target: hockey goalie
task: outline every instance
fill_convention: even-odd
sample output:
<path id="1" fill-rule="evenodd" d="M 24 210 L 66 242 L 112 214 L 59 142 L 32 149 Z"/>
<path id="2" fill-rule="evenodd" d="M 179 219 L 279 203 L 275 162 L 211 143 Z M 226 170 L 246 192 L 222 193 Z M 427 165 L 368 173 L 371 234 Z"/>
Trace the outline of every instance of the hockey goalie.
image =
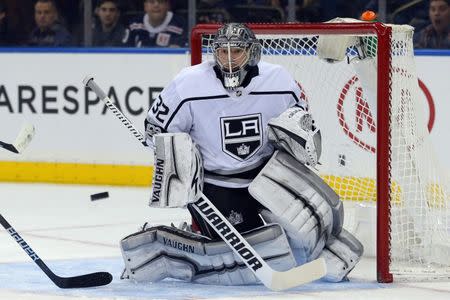
<path id="1" fill-rule="evenodd" d="M 124 238 L 120 243 L 125 265 L 123 277 L 139 282 L 155 282 L 168 277 L 203 284 L 230 285 L 256 284 L 259 280 L 234 253 L 192 206 L 199 194 L 204 194 L 274 270 L 284 271 L 322 257 L 326 260 L 327 273 L 323 280 L 334 282 L 344 281 L 363 255 L 363 245 L 342 227 L 344 215 L 343 206 L 338 196 L 315 172 L 314 167 L 319 161 L 321 153 L 321 135 L 306 104 L 299 96 L 302 90 L 283 67 L 261 61 L 261 45 L 251 30 L 243 24 L 229 23 L 219 29 L 213 42 L 214 59 L 182 70 L 162 92 L 149 111 L 145 122 L 147 142 L 154 146 L 155 162 L 152 194 L 150 206 L 162 208 L 187 207 L 192 216 L 192 227 L 186 224 L 178 227 L 161 225 L 145 228 Z"/>

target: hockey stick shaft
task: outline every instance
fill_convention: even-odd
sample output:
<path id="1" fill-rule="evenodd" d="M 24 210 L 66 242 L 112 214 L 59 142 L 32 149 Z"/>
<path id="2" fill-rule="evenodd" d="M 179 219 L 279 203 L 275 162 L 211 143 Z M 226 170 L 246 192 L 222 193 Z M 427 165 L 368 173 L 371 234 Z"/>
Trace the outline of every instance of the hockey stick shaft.
<path id="1" fill-rule="evenodd" d="M 281 272 L 273 270 L 260 256 L 254 249 L 231 224 L 204 194 L 201 194 L 197 201 L 194 203 L 193 207 L 227 244 L 243 261 L 247 266 L 265 286 L 273 290 L 279 291 L 295 287 L 318 279 L 322 277 L 326 274 L 326 269 L 324 259 L 318 259 L 298 267 L 293 268 L 287 271 Z"/>
<path id="2" fill-rule="evenodd" d="M 79 288 L 100 286 L 109 284 L 112 280 L 112 274 L 105 272 L 99 272 L 83 275 L 72 277 L 60 277 L 53 273 L 50 269 L 44 262 L 28 244 L 0 213 L 0 222 L 1 224 L 11 236 L 21 247 L 25 252 L 39 267 L 58 287 L 63 288 Z"/>
<path id="3" fill-rule="evenodd" d="M 303 265 L 284 272 L 279 272 L 272 269 L 259 255 L 254 249 L 228 221 L 205 195 L 201 193 L 195 202 L 191 204 L 194 208 L 202 217 L 209 224 L 234 252 L 249 268 L 262 283 L 271 290 L 284 290 L 309 282 L 316 280 L 322 277 L 326 274 L 326 269 L 325 262 L 323 258 L 318 259 Z M 93 90 L 99 98 L 107 99 L 106 95 L 95 83 L 92 76 L 84 78 L 83 82 Z M 144 136 L 132 125 L 128 126 L 122 121 L 123 124 L 132 132 L 135 137 L 140 136 Z M 108 108 L 112 110 L 118 110 L 109 100 Z M 129 129 L 133 128 L 138 134 Z"/>
<path id="4" fill-rule="evenodd" d="M 132 123 L 112 102 L 111 100 L 101 88 L 97 85 L 92 76 L 86 76 L 83 81 L 84 85 L 88 87 L 104 102 L 108 109 L 112 111 L 112 112 L 122 123 L 144 146 L 148 146 L 145 137 Z"/>

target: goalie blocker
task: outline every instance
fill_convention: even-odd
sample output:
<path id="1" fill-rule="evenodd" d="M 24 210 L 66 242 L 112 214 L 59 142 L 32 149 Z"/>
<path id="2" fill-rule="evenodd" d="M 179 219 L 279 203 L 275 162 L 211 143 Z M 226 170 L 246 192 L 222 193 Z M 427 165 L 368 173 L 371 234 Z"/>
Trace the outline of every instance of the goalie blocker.
<path id="1" fill-rule="evenodd" d="M 153 189 L 150 204 L 150 206 L 163 208 L 166 207 L 185 207 L 187 203 L 195 200 L 196 195 L 202 191 L 203 183 L 203 165 L 201 156 L 196 146 L 189 135 L 185 133 L 162 133 L 154 136 L 154 147 L 155 145 L 154 160 L 155 166 L 153 180 Z"/>

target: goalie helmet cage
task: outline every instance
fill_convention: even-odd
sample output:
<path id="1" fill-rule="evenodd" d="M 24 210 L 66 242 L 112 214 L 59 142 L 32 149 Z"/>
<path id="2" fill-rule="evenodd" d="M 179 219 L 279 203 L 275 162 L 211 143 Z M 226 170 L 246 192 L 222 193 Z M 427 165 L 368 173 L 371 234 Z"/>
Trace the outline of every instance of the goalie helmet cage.
<path id="1" fill-rule="evenodd" d="M 426 116 L 432 117 L 434 108 L 421 98 L 415 68 L 412 42 L 413 28 L 406 25 L 387 25 L 380 23 L 354 22 L 350 23 L 266 24 L 248 24 L 260 40 L 263 47 L 262 60 L 284 65 L 297 81 L 302 90 L 300 97 L 306 100 L 315 120 L 322 132 L 323 148 L 318 170 L 320 175 L 339 195 L 345 203 L 352 202 L 361 207 L 365 205 L 376 207 L 376 257 L 378 281 L 387 283 L 396 280 L 439 278 L 450 279 L 449 245 L 450 221 L 448 182 L 435 160 L 428 130 L 431 125 Z M 199 24 L 193 28 L 191 35 L 191 65 L 198 64 L 205 60 L 213 60 L 211 44 L 214 35 L 220 24 Z M 345 40 L 350 43 L 345 51 L 344 58 L 333 63 L 318 58 L 318 39 L 338 44 Z"/>

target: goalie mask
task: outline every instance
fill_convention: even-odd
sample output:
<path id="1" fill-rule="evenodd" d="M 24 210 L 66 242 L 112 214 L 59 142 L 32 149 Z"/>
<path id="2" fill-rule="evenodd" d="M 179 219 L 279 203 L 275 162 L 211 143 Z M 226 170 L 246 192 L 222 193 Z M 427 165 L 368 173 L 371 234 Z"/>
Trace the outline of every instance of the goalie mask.
<path id="1" fill-rule="evenodd" d="M 254 34 L 245 24 L 237 23 L 230 23 L 220 27 L 213 41 L 214 57 L 216 64 L 219 68 L 223 77 L 223 83 L 226 89 L 233 90 L 241 85 L 250 67 L 258 65 L 261 55 L 261 46 Z"/>

